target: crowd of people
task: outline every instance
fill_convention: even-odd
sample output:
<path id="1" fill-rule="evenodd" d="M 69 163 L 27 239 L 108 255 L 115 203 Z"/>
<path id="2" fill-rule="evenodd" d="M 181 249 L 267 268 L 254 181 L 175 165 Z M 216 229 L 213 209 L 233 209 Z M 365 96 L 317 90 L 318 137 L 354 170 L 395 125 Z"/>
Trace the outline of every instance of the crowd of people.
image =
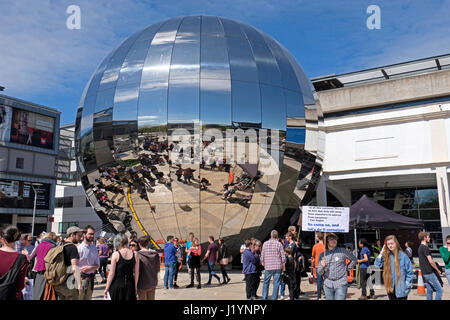
<path id="1" fill-rule="evenodd" d="M 5 225 L 0 232 L 0 299 L 17 300 L 27 299 L 40 300 L 91 300 L 95 285 L 105 284 L 104 298 L 108 300 L 154 300 L 162 254 L 164 258 L 164 289 L 177 289 L 178 274 L 185 264 L 191 281 L 185 288 L 202 288 L 200 268 L 204 262 L 208 268 L 208 280 L 204 286 L 220 286 L 228 284 L 231 280 L 227 272 L 227 265 L 233 261 L 225 239 L 219 237 L 217 245 L 214 236 L 209 236 L 207 248 L 203 254 L 199 239 L 191 232 L 185 246 L 175 236 L 168 236 L 162 253 L 152 249 L 149 236 L 117 234 L 111 243 L 104 237 L 95 238 L 95 230 L 91 225 L 81 229 L 75 226 L 69 227 L 64 238 L 58 237 L 54 232 L 42 233 L 34 243 L 31 234 L 22 235 L 14 225 Z M 349 283 L 349 273 L 357 267 L 361 293 L 360 300 L 375 299 L 375 291 L 369 277 L 371 265 L 382 270 L 382 277 L 389 300 L 406 300 L 411 291 L 414 277 L 411 243 L 405 243 L 404 251 L 395 235 L 387 235 L 382 246 L 379 240 L 370 247 L 365 239 L 359 239 L 358 245 L 359 249 L 354 251 L 338 246 L 338 236 L 333 233 L 316 232 L 316 244 L 312 247 L 310 283 L 317 283 L 317 299 L 336 300 L 346 300 Z M 269 239 L 263 243 L 255 238 L 248 238 L 240 248 L 242 268 L 245 284 L 245 298 L 251 300 L 269 298 L 270 283 L 273 277 L 272 300 L 283 299 L 298 300 L 302 294 L 301 285 L 302 274 L 307 270 L 307 260 L 302 252 L 302 245 L 295 226 L 290 226 L 284 237 L 280 237 L 276 230 L 272 230 Z M 421 244 L 418 249 L 418 259 L 426 290 L 427 299 L 441 299 L 443 294 L 442 271 L 433 259 L 429 247 L 430 233 L 420 232 L 418 238 Z M 450 236 L 447 236 L 445 245 L 439 250 L 445 265 L 445 274 L 450 278 Z M 262 279 L 262 297 L 256 296 Z M 33 291 L 26 292 L 31 282 Z M 96 273 L 100 276 L 101 281 L 96 281 Z M 214 269 L 220 265 L 220 273 Z"/>

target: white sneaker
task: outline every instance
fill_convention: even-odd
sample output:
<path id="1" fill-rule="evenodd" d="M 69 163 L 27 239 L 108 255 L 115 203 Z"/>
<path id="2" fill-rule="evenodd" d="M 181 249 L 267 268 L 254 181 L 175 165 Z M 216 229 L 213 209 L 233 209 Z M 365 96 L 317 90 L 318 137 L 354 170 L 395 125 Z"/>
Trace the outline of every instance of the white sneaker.
<path id="1" fill-rule="evenodd" d="M 284 300 L 284 296 L 281 295 L 280 298 L 280 300 Z"/>

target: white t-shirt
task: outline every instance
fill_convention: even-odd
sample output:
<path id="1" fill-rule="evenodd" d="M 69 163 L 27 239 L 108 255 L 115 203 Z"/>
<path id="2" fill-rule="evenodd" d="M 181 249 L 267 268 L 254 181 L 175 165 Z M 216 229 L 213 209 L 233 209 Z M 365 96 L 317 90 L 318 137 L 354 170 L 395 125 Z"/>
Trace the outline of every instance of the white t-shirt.
<path id="1" fill-rule="evenodd" d="M 240 248 L 240 250 L 245 250 L 246 249 L 245 244 L 242 244 Z M 243 253 L 241 253 L 241 263 L 243 263 Z"/>

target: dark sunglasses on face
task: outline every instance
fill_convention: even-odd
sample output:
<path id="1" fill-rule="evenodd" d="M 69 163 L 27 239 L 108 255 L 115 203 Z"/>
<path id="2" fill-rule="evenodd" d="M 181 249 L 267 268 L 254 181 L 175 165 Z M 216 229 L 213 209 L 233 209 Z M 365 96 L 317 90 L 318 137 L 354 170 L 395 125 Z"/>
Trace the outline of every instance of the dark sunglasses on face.
<path id="1" fill-rule="evenodd" d="M 130 247 L 137 247 L 137 245 L 135 244 L 131 244 Z"/>

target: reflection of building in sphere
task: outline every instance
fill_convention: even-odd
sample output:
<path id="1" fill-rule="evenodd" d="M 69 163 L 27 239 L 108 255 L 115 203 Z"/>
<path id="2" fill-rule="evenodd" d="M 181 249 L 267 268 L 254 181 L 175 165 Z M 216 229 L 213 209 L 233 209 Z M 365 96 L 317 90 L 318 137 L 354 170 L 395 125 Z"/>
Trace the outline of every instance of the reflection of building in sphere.
<path id="1" fill-rule="evenodd" d="M 133 230 L 141 234 L 148 234 L 154 239 L 165 239 L 169 234 L 186 239 L 191 231 L 205 244 L 209 235 L 227 237 L 227 244 L 235 252 L 246 237 L 254 236 L 264 240 L 272 229 L 286 223 L 302 202 L 312 195 L 321 168 L 316 163 L 316 156 L 305 150 L 305 106 L 316 122 L 315 103 L 310 82 L 292 55 L 275 40 L 253 27 L 228 19 L 209 16 L 187 16 L 162 21 L 136 33 L 127 39 L 101 63 L 86 86 L 77 115 L 76 127 L 77 157 L 87 195 L 100 217 L 117 231 Z M 296 139 L 285 138 L 290 129 L 297 133 Z M 302 188 L 296 191 L 297 180 L 302 180 Z"/>

